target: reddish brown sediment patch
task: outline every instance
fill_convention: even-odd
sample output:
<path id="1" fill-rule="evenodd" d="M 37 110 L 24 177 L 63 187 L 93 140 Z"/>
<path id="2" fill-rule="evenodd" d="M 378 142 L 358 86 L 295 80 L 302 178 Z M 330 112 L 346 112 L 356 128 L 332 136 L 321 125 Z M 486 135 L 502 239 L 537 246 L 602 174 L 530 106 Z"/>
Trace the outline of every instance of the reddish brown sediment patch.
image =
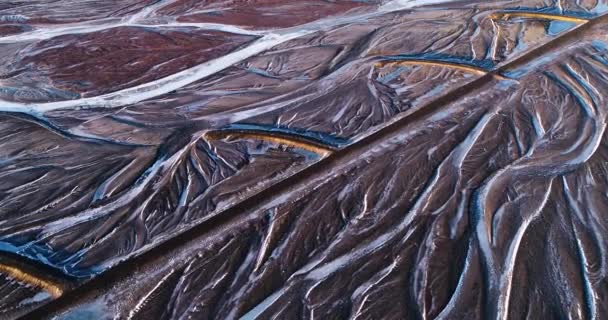
<path id="1" fill-rule="evenodd" d="M 52 1 L 42 0 L 21 0 L 19 1 L 12 1 L 7 5 L 0 4 L 0 16 L 22 15 L 27 19 L 27 23 L 34 24 L 53 24 L 70 23 L 101 19 L 111 17 L 122 17 L 134 14 L 158 1 L 156 0 L 127 0 L 115 1 L 81 0 L 77 1 L 65 0 Z"/>
<path id="2" fill-rule="evenodd" d="M 31 29 L 30 27 L 26 25 L 14 24 L 9 24 L 1 25 L 0 23 L 0 36 L 5 36 L 17 34 L 27 31 Z"/>
<path id="3" fill-rule="evenodd" d="M 215 31 L 206 31 L 188 28 L 170 29 L 159 29 L 136 27 L 120 27 L 87 34 L 61 36 L 37 44 L 22 54 L 22 58 L 18 65 L 25 70 L 14 75 L 11 79 L 18 86 L 36 89 L 48 84 L 50 80 L 54 89 L 70 92 L 84 96 L 93 96 L 135 86 L 170 75 L 225 54 L 255 38 L 254 37 Z M 28 100 L 62 100 L 42 95 Z M 20 83 L 23 78 L 36 80 L 32 85 Z M 3 98 L 13 100 L 26 100 L 8 96 Z"/>
<path id="4" fill-rule="evenodd" d="M 237 25 L 256 29 L 261 28 L 279 28 L 290 27 L 307 23 L 324 18 L 344 13 L 357 8 L 368 7 L 375 5 L 374 1 L 365 2 L 361 1 L 332 1 L 334 2 L 316 0 L 298 1 L 265 0 L 243 1 L 236 0 L 232 1 L 200 1 L 196 3 L 191 0 L 181 0 L 158 11 L 163 14 L 179 16 L 178 21 L 191 22 L 219 23 Z"/>

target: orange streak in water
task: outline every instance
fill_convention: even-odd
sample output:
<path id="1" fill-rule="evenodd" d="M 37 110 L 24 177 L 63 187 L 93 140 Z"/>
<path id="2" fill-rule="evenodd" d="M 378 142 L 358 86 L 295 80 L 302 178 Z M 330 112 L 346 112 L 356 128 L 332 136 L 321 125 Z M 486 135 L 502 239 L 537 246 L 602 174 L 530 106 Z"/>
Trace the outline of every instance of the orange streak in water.
<path id="1" fill-rule="evenodd" d="M 60 285 L 56 284 L 51 281 L 36 276 L 23 271 L 17 267 L 4 264 L 0 264 L 0 272 L 15 280 L 19 282 L 25 283 L 42 289 L 49 293 L 52 297 L 57 298 L 63 294 L 63 290 Z"/>
<path id="2" fill-rule="evenodd" d="M 284 134 L 276 133 L 249 132 L 245 130 L 232 131 L 228 130 L 221 130 L 217 131 L 206 132 L 204 136 L 207 140 L 217 140 L 230 137 L 233 137 L 241 139 L 246 139 L 259 140 L 274 143 L 285 145 L 313 152 L 319 155 L 324 156 L 328 155 L 335 151 L 334 148 L 300 138 Z"/>
<path id="3" fill-rule="evenodd" d="M 466 72 L 480 75 L 484 75 L 490 72 L 485 69 L 474 66 L 449 62 L 418 59 L 402 59 L 404 60 L 376 62 L 376 67 L 393 66 L 400 65 L 421 66 L 425 66 L 442 67 Z M 502 75 L 493 74 L 493 76 L 501 80 L 505 79 Z"/>
<path id="4" fill-rule="evenodd" d="M 490 15 L 490 19 L 496 20 L 501 19 L 508 20 L 512 18 L 518 18 L 516 17 L 535 19 L 551 20 L 568 22 L 577 23 L 584 23 L 590 20 L 578 17 L 567 16 L 555 14 L 536 13 L 530 12 L 498 12 Z"/>

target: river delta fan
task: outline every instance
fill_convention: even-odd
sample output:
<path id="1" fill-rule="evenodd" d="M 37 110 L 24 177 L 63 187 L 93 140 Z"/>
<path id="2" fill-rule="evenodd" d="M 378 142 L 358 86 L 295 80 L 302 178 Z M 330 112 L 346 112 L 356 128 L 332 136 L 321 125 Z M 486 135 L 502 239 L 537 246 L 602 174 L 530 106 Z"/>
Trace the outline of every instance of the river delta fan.
<path id="1" fill-rule="evenodd" d="M 0 313 L 0 319 L 314 319 L 601 319 L 607 317 L 605 283 L 606 98 L 608 86 L 608 2 L 601 0 L 433 1 L 271 0 L 74 2 L 33 0 L 0 3 Z"/>

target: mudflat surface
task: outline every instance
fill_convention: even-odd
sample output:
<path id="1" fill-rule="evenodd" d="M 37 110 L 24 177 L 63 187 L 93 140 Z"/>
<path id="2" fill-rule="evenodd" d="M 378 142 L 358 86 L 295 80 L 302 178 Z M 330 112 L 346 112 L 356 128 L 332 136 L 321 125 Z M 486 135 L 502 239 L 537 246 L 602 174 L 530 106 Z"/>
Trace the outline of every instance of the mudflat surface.
<path id="1" fill-rule="evenodd" d="M 608 317 L 608 138 L 605 131 L 608 105 L 608 2 L 601 0 L 450 1 L 446 0 L 328 1 L 231 0 L 221 1 L 58 1 L 37 0 L 0 2 L 0 319 L 474 319 L 603 319 Z"/>

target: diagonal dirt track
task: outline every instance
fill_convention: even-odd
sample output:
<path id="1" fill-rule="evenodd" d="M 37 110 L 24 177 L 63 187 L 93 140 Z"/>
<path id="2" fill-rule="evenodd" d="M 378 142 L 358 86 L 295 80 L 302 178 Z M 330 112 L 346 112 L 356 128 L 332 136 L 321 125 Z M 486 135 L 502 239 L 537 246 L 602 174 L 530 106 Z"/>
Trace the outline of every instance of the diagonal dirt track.
<path id="1" fill-rule="evenodd" d="M 397 137 L 399 132 L 410 124 L 431 114 L 440 108 L 482 87 L 497 75 L 501 76 L 506 72 L 514 68 L 543 57 L 546 53 L 576 41 L 590 29 L 595 26 L 605 24 L 608 20 L 607 16 L 601 16 L 583 24 L 548 42 L 535 48 L 516 58 L 501 64 L 489 73 L 473 81 L 446 94 L 413 113 L 399 118 L 387 126 L 331 155 L 306 169 L 280 182 L 211 218 L 204 223 L 159 245 L 140 256 L 119 264 L 92 280 L 29 315 L 33 317 L 50 314 L 77 302 L 77 298 L 103 291 L 114 283 L 129 276 L 147 264 L 151 264 L 163 258 L 165 252 L 174 252 L 196 240 L 198 236 L 212 229 L 221 230 L 223 226 L 228 224 L 256 208 L 263 208 L 273 201 L 276 195 L 286 190 L 303 188 L 333 174 L 335 169 L 357 158 L 387 140 Z"/>

